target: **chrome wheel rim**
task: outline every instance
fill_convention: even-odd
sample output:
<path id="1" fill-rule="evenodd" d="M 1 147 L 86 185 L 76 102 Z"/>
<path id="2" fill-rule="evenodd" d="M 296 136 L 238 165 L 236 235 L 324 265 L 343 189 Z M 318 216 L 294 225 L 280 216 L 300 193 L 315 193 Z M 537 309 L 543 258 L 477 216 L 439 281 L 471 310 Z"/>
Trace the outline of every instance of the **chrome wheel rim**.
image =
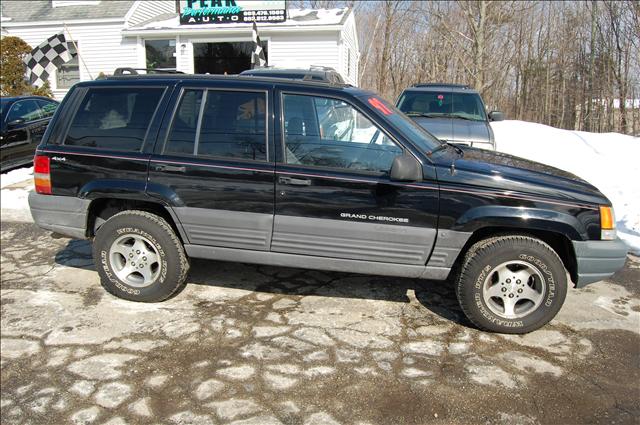
<path id="1" fill-rule="evenodd" d="M 536 310 L 542 304 L 546 291 L 546 286 L 544 278 L 538 268 L 529 263 L 521 261 L 508 261 L 497 266 L 486 278 L 483 287 L 483 300 L 492 313 L 507 319 L 516 319 L 524 317 Z"/>
<path id="2" fill-rule="evenodd" d="M 126 234 L 116 239 L 112 244 L 109 253 L 110 266 L 118 278 L 123 282 L 130 286 L 139 288 L 151 285 L 156 279 L 160 273 L 160 257 L 158 253 L 158 248 L 146 238 L 139 235 L 131 234 Z"/>

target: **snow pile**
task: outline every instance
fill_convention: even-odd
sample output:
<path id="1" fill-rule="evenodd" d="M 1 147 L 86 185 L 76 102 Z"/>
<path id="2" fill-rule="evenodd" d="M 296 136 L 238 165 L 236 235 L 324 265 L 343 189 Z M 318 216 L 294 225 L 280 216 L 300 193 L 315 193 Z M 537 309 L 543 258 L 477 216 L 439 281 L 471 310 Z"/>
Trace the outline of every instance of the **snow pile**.
<path id="1" fill-rule="evenodd" d="M 582 178 L 595 186 L 612 202 L 616 216 L 618 235 L 627 243 L 634 254 L 640 255 L 640 138 L 614 133 L 593 133 L 564 130 L 540 124 L 521 121 L 510 120 L 490 123 L 496 136 L 496 150 L 566 170 Z"/>
<path id="2" fill-rule="evenodd" d="M 6 187 L 26 180 L 33 179 L 33 166 L 28 168 L 19 168 L 0 175 L 0 188 L 4 189 Z"/>
<path id="3" fill-rule="evenodd" d="M 19 168 L 0 175 L 0 185 L 2 190 L 0 192 L 0 220 L 5 221 L 28 222 L 32 221 L 28 203 L 28 192 L 34 189 L 33 182 L 33 167 L 28 168 Z M 15 185 L 14 188 L 9 186 Z"/>

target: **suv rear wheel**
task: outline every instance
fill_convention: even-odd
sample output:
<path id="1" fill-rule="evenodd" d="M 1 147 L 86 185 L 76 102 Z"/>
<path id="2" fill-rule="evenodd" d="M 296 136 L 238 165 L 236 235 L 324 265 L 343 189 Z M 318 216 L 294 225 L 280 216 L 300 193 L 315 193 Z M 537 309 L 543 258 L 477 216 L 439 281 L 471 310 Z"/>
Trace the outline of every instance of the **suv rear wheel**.
<path id="1" fill-rule="evenodd" d="M 503 333 L 525 333 L 538 329 L 555 317 L 564 302 L 567 290 L 567 276 L 563 263 L 556 253 L 549 245 L 534 237 L 516 235 L 490 238 L 479 242 L 472 246 L 466 254 L 456 288 L 457 297 L 464 312 L 471 322 L 482 329 Z"/>
<path id="2" fill-rule="evenodd" d="M 113 216 L 99 228 L 94 239 L 93 252 L 94 260 L 104 288 L 109 292 L 121 298 L 134 301 L 147 302 L 163 301 L 179 290 L 185 282 L 189 266 L 182 244 L 169 224 L 160 216 L 144 211 L 133 210 L 118 213 Z"/>

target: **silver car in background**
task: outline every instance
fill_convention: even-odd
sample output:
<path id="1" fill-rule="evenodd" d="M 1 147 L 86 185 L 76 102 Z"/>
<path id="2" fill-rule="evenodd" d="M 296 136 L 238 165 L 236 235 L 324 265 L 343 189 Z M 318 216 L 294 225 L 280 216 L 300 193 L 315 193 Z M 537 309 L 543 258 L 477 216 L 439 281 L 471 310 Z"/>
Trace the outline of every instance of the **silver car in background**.
<path id="1" fill-rule="evenodd" d="M 485 106 L 479 93 L 465 85 L 431 83 L 429 84 L 417 84 L 404 90 L 397 102 L 397 107 L 422 127 L 439 139 L 451 143 L 463 144 L 474 147 L 495 150 L 494 134 L 489 123 L 491 121 L 500 121 L 504 119 L 503 114 L 498 111 L 493 111 L 487 114 Z"/>

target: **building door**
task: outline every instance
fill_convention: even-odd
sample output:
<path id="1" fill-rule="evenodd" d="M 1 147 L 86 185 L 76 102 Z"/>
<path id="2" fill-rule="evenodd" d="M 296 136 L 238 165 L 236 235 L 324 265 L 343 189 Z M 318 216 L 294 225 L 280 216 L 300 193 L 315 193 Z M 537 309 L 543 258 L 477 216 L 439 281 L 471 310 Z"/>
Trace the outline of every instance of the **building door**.
<path id="1" fill-rule="evenodd" d="M 243 71 L 251 68 L 251 54 L 253 49 L 252 42 L 220 42 L 212 43 L 193 43 L 194 55 L 194 69 L 196 74 L 238 74 Z M 267 42 L 263 40 L 262 45 L 265 55 L 268 61 L 268 55 Z"/>

